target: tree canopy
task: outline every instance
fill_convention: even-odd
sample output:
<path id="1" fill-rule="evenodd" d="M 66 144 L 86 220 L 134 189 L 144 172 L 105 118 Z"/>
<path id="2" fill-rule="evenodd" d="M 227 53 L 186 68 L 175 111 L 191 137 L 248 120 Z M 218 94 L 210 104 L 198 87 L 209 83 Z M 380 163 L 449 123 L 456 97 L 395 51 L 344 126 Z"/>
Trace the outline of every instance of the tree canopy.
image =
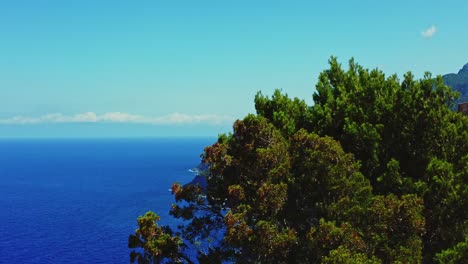
<path id="1" fill-rule="evenodd" d="M 220 135 L 216 143 L 204 149 L 201 160 L 209 167 L 204 173 L 208 186 L 174 184 L 172 190 L 176 201 L 170 212 L 172 216 L 186 220 L 177 232 L 157 226 L 158 217 L 150 212 L 138 219 L 139 229 L 130 237 L 129 246 L 141 249 L 132 251 L 132 261 L 147 263 L 163 261 L 186 263 L 220 263 L 224 261 L 244 263 L 446 263 L 466 259 L 468 230 L 468 117 L 450 110 L 458 95 L 444 84 L 441 77 L 434 78 L 428 73 L 419 81 L 409 72 L 400 80 L 396 75 L 386 76 L 382 71 L 365 69 L 351 59 L 346 70 L 333 56 L 329 61 L 329 68 L 320 74 L 311 106 L 278 90 L 270 98 L 259 92 L 255 98 L 256 113 L 235 122 L 232 133 Z M 195 248 L 196 254 L 187 257 L 186 246 Z"/>

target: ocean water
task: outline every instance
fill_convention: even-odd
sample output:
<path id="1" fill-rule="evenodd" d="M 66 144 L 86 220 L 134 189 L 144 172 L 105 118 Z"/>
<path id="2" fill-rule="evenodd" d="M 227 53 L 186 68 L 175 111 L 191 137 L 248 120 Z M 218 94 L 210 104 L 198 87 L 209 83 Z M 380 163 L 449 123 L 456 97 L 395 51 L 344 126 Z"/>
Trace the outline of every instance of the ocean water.
<path id="1" fill-rule="evenodd" d="M 30 139 L 0 140 L 0 263 L 129 263 L 128 236 L 136 230 L 136 218 L 149 210 L 154 211 L 162 217 L 161 224 L 174 224 L 167 213 L 174 200 L 168 189 L 175 180 L 181 183 L 189 182 L 194 176 L 188 170 L 198 165 L 204 147 L 213 143 L 215 138 L 188 139 Z"/>

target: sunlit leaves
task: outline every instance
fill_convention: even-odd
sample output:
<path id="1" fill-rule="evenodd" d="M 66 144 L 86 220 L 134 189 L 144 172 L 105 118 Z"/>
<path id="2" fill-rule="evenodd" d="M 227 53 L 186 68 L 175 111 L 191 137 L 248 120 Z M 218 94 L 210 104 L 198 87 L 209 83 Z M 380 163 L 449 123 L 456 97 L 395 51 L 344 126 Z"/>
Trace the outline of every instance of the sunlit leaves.
<path id="1" fill-rule="evenodd" d="M 151 211 L 142 216 L 138 217 L 138 228 L 135 233 L 135 235 L 131 235 L 129 239 L 129 248 L 142 248 L 143 252 L 132 251 L 131 256 L 131 262 L 139 261 L 137 263 L 151 263 L 159 261 L 163 259 L 170 259 L 176 262 L 180 260 L 180 247 L 182 244 L 182 239 L 177 236 L 172 236 L 172 232 L 167 228 L 158 226 L 157 222 L 160 220 L 160 217 Z"/>

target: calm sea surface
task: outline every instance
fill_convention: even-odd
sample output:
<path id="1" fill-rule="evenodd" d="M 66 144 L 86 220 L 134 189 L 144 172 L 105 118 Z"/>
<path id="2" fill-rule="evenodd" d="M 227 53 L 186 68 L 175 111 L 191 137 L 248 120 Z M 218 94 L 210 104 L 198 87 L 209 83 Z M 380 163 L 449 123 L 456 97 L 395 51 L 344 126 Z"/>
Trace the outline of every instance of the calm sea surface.
<path id="1" fill-rule="evenodd" d="M 0 263 L 129 263 L 127 243 L 128 237 L 136 228 L 136 218 L 149 210 L 157 212 L 162 218 L 162 224 L 171 224 L 168 212 L 173 198 L 168 190 L 174 181 L 186 183 L 194 177 L 188 170 L 198 165 L 204 147 L 213 143 L 216 139 L 210 138 L 197 139 L 42 139 L 0 140 Z"/>

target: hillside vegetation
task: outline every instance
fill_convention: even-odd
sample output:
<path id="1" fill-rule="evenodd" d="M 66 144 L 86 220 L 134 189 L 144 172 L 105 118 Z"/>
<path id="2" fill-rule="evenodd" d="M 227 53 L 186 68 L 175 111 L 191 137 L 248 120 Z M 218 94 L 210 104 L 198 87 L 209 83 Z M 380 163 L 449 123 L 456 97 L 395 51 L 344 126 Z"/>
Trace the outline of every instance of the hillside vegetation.
<path id="1" fill-rule="evenodd" d="M 187 221 L 178 232 L 158 225 L 159 217 L 151 211 L 138 218 L 138 230 L 130 238 L 131 260 L 141 263 L 158 263 L 162 261 L 189 263 L 220 263 L 224 261 L 245 263 L 460 263 L 468 258 L 468 117 L 450 110 L 456 97 L 440 76 L 434 79 L 428 72 L 422 80 L 415 80 L 411 73 L 405 74 L 401 80 L 396 75 L 388 76 L 378 70 L 368 70 L 351 60 L 346 71 L 333 56 L 329 62 L 329 68 L 320 74 L 313 97 L 315 104 L 311 106 L 278 90 L 271 97 L 258 93 L 255 98 L 256 113 L 234 122 L 232 134 L 221 135 L 213 145 L 206 148 L 201 158 L 208 167 L 205 175 L 208 185 L 206 190 L 197 185 L 182 185 L 175 183 L 172 188 L 176 203 L 172 206 L 171 215 Z"/>

